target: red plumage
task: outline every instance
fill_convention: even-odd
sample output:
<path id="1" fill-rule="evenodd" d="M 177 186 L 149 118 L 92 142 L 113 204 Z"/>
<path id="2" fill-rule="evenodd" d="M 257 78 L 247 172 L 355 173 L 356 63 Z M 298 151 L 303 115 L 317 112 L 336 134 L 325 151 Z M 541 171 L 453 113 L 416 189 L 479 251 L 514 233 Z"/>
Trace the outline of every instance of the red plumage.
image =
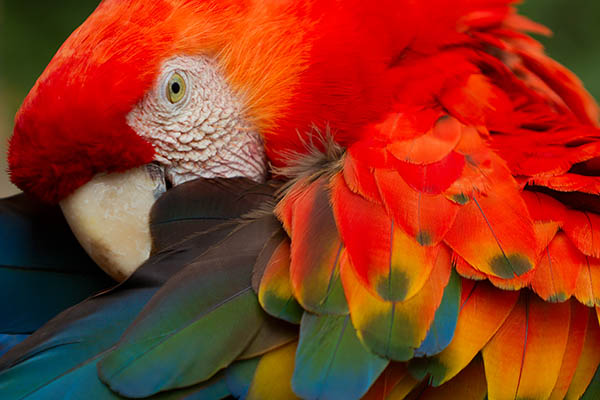
<path id="1" fill-rule="evenodd" d="M 126 125 L 126 116 L 155 80 L 162 61 L 176 54 L 205 54 L 215 58 L 229 84 L 240 94 L 249 118 L 262 134 L 266 153 L 281 177 L 291 179 L 275 210 L 291 241 L 289 279 L 285 263 L 274 263 L 261 290 L 278 299 L 267 283 L 290 279 L 278 288 L 287 296 L 292 292 L 302 307 L 317 314 L 349 314 L 358 339 L 376 355 L 404 363 L 415 355 L 436 357 L 388 368 L 383 375 L 402 383 L 406 366 L 418 380 L 430 373 L 436 386 L 466 370 L 455 379 L 470 377 L 483 385 L 483 364 L 490 397 L 560 397 L 568 391 L 581 396 L 600 362 L 600 357 L 579 354 L 598 342 L 598 326 L 591 311 L 575 302 L 598 306 L 600 243 L 599 171 L 600 135 L 597 106 L 576 77 L 547 56 L 527 32 L 546 33 L 545 29 L 517 15 L 508 0 L 415 0 L 211 1 L 172 0 L 146 3 L 105 0 L 94 15 L 65 44 L 31 92 L 18 115 L 9 158 L 13 183 L 45 200 L 58 202 L 97 173 L 123 170 L 152 161 L 153 148 Z M 444 339 L 447 305 L 461 298 L 454 322 L 457 336 Z M 427 394 L 457 393 L 460 380 Z M 371 396 L 391 392 L 385 381 L 372 388 Z M 552 371 L 542 380 L 536 379 L 540 362 Z M 321 153 L 326 153 L 309 167 L 292 159 L 311 160 Z M 346 305 L 340 295 L 327 304 L 334 289 L 345 293 Z M 331 142 L 315 140 L 320 132 L 331 136 Z M 473 333 L 466 328 L 480 320 L 480 330 Z M 408 392 L 417 385 L 408 378 Z"/>
<path id="2" fill-rule="evenodd" d="M 10 152 L 11 177 L 16 184 L 49 201 L 60 200 L 98 172 L 119 170 L 147 162 L 153 153 L 126 125 L 125 116 L 151 85 L 163 60 L 175 54 L 200 52 L 217 55 L 224 71 L 235 88 L 249 92 L 247 108 L 262 131 L 270 160 L 281 167 L 286 150 L 303 151 L 304 147 L 296 132 L 304 137 L 314 124 L 323 129 L 330 124 L 338 142 L 347 145 L 372 133 L 367 126 L 381 120 L 399 103 L 427 109 L 441 93 L 452 92 L 448 85 L 465 79 L 478 70 L 480 41 L 471 36 L 469 30 L 488 30 L 500 27 L 503 18 L 509 14 L 508 1 L 457 2 L 445 0 L 432 1 L 425 5 L 409 1 L 366 2 L 358 0 L 343 4 L 333 0 L 283 4 L 267 3 L 260 5 L 231 0 L 223 2 L 178 0 L 143 3 L 132 1 L 119 2 L 106 0 L 96 12 L 62 47 L 25 101 L 18 117 Z M 269 70 L 258 64 L 268 47 L 272 59 Z M 244 32 L 252 25 L 267 26 L 260 32 Z M 234 62 L 244 73 L 231 72 Z M 225 42 L 231 47 L 225 52 L 221 50 Z M 77 161 L 65 166 L 67 158 Z"/>

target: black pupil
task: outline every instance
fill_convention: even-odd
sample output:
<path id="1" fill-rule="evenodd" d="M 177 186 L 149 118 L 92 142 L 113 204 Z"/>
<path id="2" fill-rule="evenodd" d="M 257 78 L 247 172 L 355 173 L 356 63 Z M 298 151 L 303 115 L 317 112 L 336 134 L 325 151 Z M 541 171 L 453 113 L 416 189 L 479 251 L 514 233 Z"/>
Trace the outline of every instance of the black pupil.
<path id="1" fill-rule="evenodd" d="M 181 88 L 179 83 L 177 82 L 173 82 L 171 86 L 171 89 L 174 94 L 178 94 L 180 92 Z"/>

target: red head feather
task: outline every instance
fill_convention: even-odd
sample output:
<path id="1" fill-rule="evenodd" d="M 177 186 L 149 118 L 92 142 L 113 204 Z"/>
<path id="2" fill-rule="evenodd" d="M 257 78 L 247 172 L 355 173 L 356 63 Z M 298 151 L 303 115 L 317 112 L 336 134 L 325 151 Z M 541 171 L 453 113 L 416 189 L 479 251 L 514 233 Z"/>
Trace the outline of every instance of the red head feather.
<path id="1" fill-rule="evenodd" d="M 206 54 L 217 59 L 227 79 L 245 104 L 249 116 L 263 135 L 268 155 L 275 164 L 280 164 L 283 150 L 303 150 L 299 136 L 315 125 L 323 128 L 330 125 L 340 143 L 349 143 L 364 131 L 364 125 L 380 120 L 399 99 L 416 97 L 426 103 L 447 77 L 460 74 L 471 68 L 471 64 L 451 57 L 427 69 L 403 66 L 414 59 L 437 52 L 441 47 L 472 40 L 465 32 L 471 25 L 500 23 L 508 12 L 508 0 L 442 1 L 415 2 L 410 0 L 367 1 L 363 0 L 336 1 L 188 0 L 133 1 L 105 0 L 88 20 L 66 41 L 29 94 L 17 116 L 14 135 L 10 143 L 9 161 L 12 181 L 24 190 L 48 201 L 58 201 L 99 173 L 123 170 L 152 161 L 154 149 L 126 124 L 126 115 L 152 85 L 164 60 L 179 54 Z"/>

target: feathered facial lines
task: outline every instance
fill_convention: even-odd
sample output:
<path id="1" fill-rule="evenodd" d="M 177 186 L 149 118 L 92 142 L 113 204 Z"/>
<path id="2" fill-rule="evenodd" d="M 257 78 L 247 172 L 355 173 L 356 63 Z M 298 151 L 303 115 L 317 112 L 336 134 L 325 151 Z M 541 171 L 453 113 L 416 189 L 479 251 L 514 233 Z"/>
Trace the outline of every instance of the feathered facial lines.
<path id="1" fill-rule="evenodd" d="M 140 136 L 152 143 L 156 151 L 155 160 L 166 167 L 167 178 L 175 185 L 199 177 L 211 178 L 218 177 L 246 177 L 258 181 L 264 180 L 266 176 L 266 163 L 262 142 L 259 133 L 246 116 L 242 102 L 230 87 L 216 61 L 206 56 L 175 56 L 165 61 L 153 86 L 127 116 L 128 125 Z"/>

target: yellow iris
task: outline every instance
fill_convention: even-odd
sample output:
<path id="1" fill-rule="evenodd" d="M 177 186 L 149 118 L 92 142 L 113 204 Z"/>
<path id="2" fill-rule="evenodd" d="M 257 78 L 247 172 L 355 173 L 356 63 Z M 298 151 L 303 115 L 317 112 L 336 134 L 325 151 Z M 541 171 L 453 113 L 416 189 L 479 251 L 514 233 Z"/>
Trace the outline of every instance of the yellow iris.
<path id="1" fill-rule="evenodd" d="M 184 97 L 186 89 L 186 85 L 184 80 L 182 76 L 175 72 L 168 81 L 166 91 L 167 97 L 170 102 L 174 104 L 180 101 Z"/>

